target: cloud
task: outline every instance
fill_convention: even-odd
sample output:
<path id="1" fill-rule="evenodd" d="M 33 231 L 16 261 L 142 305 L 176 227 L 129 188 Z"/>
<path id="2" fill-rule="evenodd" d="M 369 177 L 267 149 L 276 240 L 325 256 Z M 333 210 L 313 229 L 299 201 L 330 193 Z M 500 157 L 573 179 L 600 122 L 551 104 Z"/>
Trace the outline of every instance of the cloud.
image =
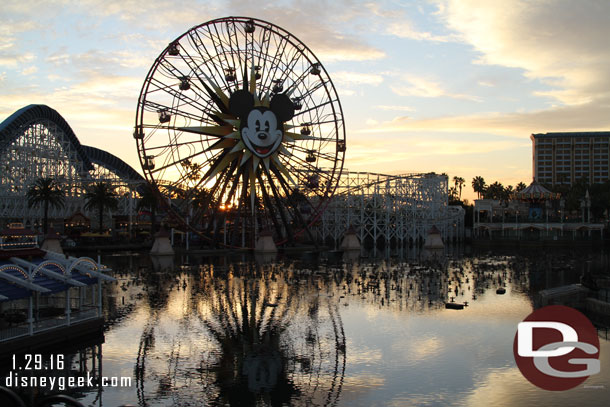
<path id="1" fill-rule="evenodd" d="M 4 66 L 14 68 L 20 65 L 25 63 L 29 63 L 35 60 L 36 56 L 32 53 L 28 52 L 23 54 L 11 53 L 4 53 L 0 54 L 0 66 Z"/>
<path id="2" fill-rule="evenodd" d="M 30 75 L 35 73 L 38 71 L 38 67 L 34 66 L 29 66 L 31 67 L 25 68 L 21 71 L 22 75 Z"/>
<path id="3" fill-rule="evenodd" d="M 45 61 L 47 63 L 55 66 L 59 66 L 64 65 L 70 63 L 71 59 L 71 55 L 66 52 L 64 47 L 61 51 L 55 52 L 47 57 Z"/>
<path id="4" fill-rule="evenodd" d="M 452 93 L 443 88 L 440 82 L 425 77 L 408 74 L 402 75 L 402 80 L 405 84 L 390 86 L 390 89 L 396 94 L 400 96 L 413 96 L 429 98 L 447 97 L 457 99 L 463 99 L 473 101 L 478 101 L 482 100 L 478 97 L 471 95 L 456 93 Z"/>
<path id="5" fill-rule="evenodd" d="M 416 109 L 412 107 L 408 106 L 396 105 L 377 105 L 372 108 L 387 111 L 403 111 L 412 112 L 416 111 Z"/>
<path id="6" fill-rule="evenodd" d="M 523 138 L 532 133 L 559 131 L 602 131 L 610 128 L 610 98 L 590 103 L 572 106 L 564 106 L 528 112 L 499 113 L 495 112 L 458 116 L 446 116 L 414 119 L 407 117 L 400 117 L 390 121 L 382 123 L 373 129 L 365 129 L 360 131 L 367 133 L 390 133 L 395 132 L 402 133 L 412 131 L 431 131 L 500 134 Z"/>
<path id="7" fill-rule="evenodd" d="M 84 0 L 75 5 L 69 0 L 62 0 L 66 3 L 78 7 L 80 12 L 87 13 L 93 16 L 113 17 L 129 24 L 140 26 L 147 30 L 162 31 L 170 31 L 178 34 L 185 32 L 187 28 L 224 15 L 246 15 L 269 21 L 283 28 L 288 28 L 298 38 L 308 45 L 320 60 L 327 62 L 340 61 L 359 61 L 380 59 L 385 57 L 385 52 L 366 43 L 364 38 L 348 33 L 343 29 L 359 18 L 366 17 L 369 8 L 354 4 L 348 0 L 328 2 L 322 0 L 305 2 L 298 0 L 293 0 L 281 5 L 276 5 L 270 2 L 264 4 L 232 0 L 227 2 L 219 1 L 210 1 L 186 0 L 178 6 L 170 0 L 150 0 L 143 3 L 138 0 Z"/>
<path id="8" fill-rule="evenodd" d="M 490 81 L 480 80 L 476 83 L 480 86 L 489 87 L 495 87 L 496 85 L 496 84 Z"/>
<path id="9" fill-rule="evenodd" d="M 14 42 L 17 34 L 35 29 L 40 27 L 39 24 L 33 21 L 23 20 L 15 20 L 10 18 L 8 19 L 2 19 L 4 20 L 0 26 L 0 50 L 14 47 Z"/>
<path id="10" fill-rule="evenodd" d="M 473 0 L 440 0 L 438 15 L 463 41 L 473 46 L 480 54 L 478 63 L 523 68 L 527 77 L 540 80 L 550 86 L 552 90 L 536 93 L 540 96 L 552 97 L 566 104 L 581 104 L 610 96 L 610 51 L 608 47 L 610 2 L 603 0 L 580 2 L 568 0 L 550 0 L 542 2 L 532 2 L 521 0 L 491 1 L 485 2 Z"/>
<path id="11" fill-rule="evenodd" d="M 458 156 L 466 154 L 483 154 L 521 147 L 529 147 L 532 142 L 528 139 L 520 139 L 508 137 L 470 137 L 466 138 L 461 136 L 427 133 L 424 138 L 420 132 L 407 135 L 383 137 L 383 142 L 371 143 L 371 139 L 359 137 L 350 141 L 349 146 L 350 153 L 349 158 L 355 161 L 367 161 L 374 160 L 373 156 L 378 156 L 380 161 L 403 160 L 423 155 L 446 156 Z"/>
<path id="12" fill-rule="evenodd" d="M 436 336 L 425 336 L 423 337 L 415 338 L 409 341 L 405 341 L 397 342 L 392 344 L 392 353 L 399 357 L 404 358 L 405 362 L 410 366 L 414 366 L 424 362 L 429 363 L 431 359 L 437 358 L 445 349 L 447 345 L 443 339 Z"/>
<path id="13" fill-rule="evenodd" d="M 368 44 L 364 35 L 352 34 L 354 24 L 361 18 L 366 18 L 369 14 L 369 9 L 347 0 L 331 1 L 307 1 L 293 0 L 280 5 L 269 2 L 262 6 L 258 3 L 233 0 L 227 3 L 225 10 L 231 15 L 248 15 L 272 22 L 277 25 L 288 30 L 307 45 L 324 64 L 339 61 L 364 61 L 381 59 L 386 56 L 385 52 L 377 47 Z"/>
<path id="14" fill-rule="evenodd" d="M 454 35 L 438 35 L 428 32 L 415 30 L 407 19 L 402 21 L 389 24 L 386 30 L 386 33 L 392 35 L 402 38 L 410 39 L 420 41 L 445 42 L 452 42 L 457 41 L 457 37 Z"/>
<path id="15" fill-rule="evenodd" d="M 368 85 L 377 86 L 383 82 L 383 76 L 376 74 L 354 72 L 342 71 L 332 73 L 333 81 L 341 85 L 357 85 L 355 86 L 364 85 Z"/>

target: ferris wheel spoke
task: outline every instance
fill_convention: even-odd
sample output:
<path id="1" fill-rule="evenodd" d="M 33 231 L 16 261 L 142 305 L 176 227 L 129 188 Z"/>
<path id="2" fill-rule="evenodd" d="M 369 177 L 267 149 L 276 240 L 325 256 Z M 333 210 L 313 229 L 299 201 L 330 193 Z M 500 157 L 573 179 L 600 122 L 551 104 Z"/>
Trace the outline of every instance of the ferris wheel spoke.
<path id="1" fill-rule="evenodd" d="M 261 41 L 258 45 L 258 48 L 262 51 L 259 53 L 257 65 L 262 67 L 264 66 L 266 61 L 262 60 L 263 56 L 269 54 L 269 50 L 271 39 L 271 31 L 269 30 L 263 30 L 262 35 Z"/>
<path id="2" fill-rule="evenodd" d="M 259 182 L 262 186 L 261 191 L 263 197 L 263 201 L 265 206 L 265 210 L 270 214 L 269 218 L 270 218 L 275 228 L 277 236 L 281 239 L 283 238 L 282 230 L 278 222 L 277 216 L 276 216 L 273 203 L 272 203 L 266 188 L 264 186 L 265 184 L 262 178 L 260 170 L 257 173 L 257 178 Z M 285 226 L 289 225 L 287 224 L 285 216 L 281 203 L 277 196 L 275 196 L 276 207 Z M 272 185 L 269 179 L 270 186 Z M 287 232 L 289 235 L 291 233 Z"/>
<path id="3" fill-rule="evenodd" d="M 313 87 L 307 89 L 306 92 L 301 94 L 300 97 L 302 100 L 306 100 L 306 98 L 310 97 L 318 90 L 324 87 L 324 83 L 321 79 L 317 81 Z"/>
<path id="4" fill-rule="evenodd" d="M 315 165 L 307 161 L 296 155 L 292 155 L 291 158 L 298 161 L 300 164 L 300 168 L 307 171 L 318 172 L 319 172 L 318 167 Z M 293 166 L 292 164 L 288 163 L 289 166 Z"/>
<path id="5" fill-rule="evenodd" d="M 210 189 L 207 194 L 201 202 L 201 207 L 203 212 L 204 211 L 210 207 L 211 202 L 220 183 L 216 182 Z M 223 172 L 219 175 L 221 176 L 225 173 Z"/>
<path id="6" fill-rule="evenodd" d="M 299 181 L 302 183 L 300 184 L 305 186 L 316 194 L 316 196 L 321 196 L 315 191 L 320 189 L 319 185 L 326 185 L 330 183 L 333 179 L 333 175 L 328 175 L 325 171 L 321 171 L 316 168 L 312 171 L 309 171 L 297 168 L 290 164 L 287 164 L 286 167 L 290 169 L 292 173 L 296 173 L 300 176 Z"/>
<path id="7" fill-rule="evenodd" d="M 337 156 L 326 153 L 316 149 L 315 154 L 318 158 L 322 158 L 331 161 L 335 161 L 336 157 Z M 296 150 L 306 153 L 313 151 L 314 150 L 307 149 L 299 145 L 294 144 L 293 147 Z"/>
<path id="8" fill-rule="evenodd" d="M 215 185 L 215 187 L 222 184 L 221 190 L 218 194 L 219 198 L 223 196 L 230 181 L 229 177 L 230 177 L 236 166 L 236 162 L 230 169 L 225 169 L 222 175 L 219 180 Z M 219 200 L 218 198 L 212 208 L 212 214 L 211 219 L 216 219 L 220 206 Z M 215 222 L 211 222 L 208 226 L 208 232 L 210 232 L 211 228 L 214 227 L 214 243 L 218 242 L 217 241 L 218 226 Z M 209 201 L 208 204 L 209 207 Z"/>
<path id="9" fill-rule="evenodd" d="M 224 202 L 225 208 L 230 205 L 230 204 L 234 197 L 236 191 L 240 184 L 239 182 L 232 182 L 231 188 Z M 234 177 L 235 180 L 239 180 L 245 168 L 241 167 L 240 167 Z"/>
<path id="10" fill-rule="evenodd" d="M 152 146 L 148 146 L 146 147 L 146 151 L 151 152 L 161 149 L 161 151 L 157 154 L 159 155 L 167 153 L 170 151 L 174 150 L 176 147 L 180 147 L 193 144 L 202 144 L 202 140 L 198 139 L 200 140 L 197 140 L 181 142 L 170 145 L 164 144 L 166 145 Z"/>
<path id="11" fill-rule="evenodd" d="M 221 112 L 226 113 L 228 112 L 228 108 L 222 100 L 215 91 L 211 89 L 206 81 L 200 75 L 200 65 L 195 64 L 197 65 L 193 68 L 191 68 L 193 74 L 197 79 L 199 83 L 203 88 L 203 90 L 197 86 L 196 87 L 206 94 L 214 103 Z M 187 51 L 184 52 L 189 58 L 194 64 L 195 62 Z M 188 61 L 181 55 L 183 60 L 188 64 Z M 217 123 L 221 123 L 220 119 L 218 119 Z M 213 86 L 214 85 L 218 86 L 214 82 Z M 208 113 L 210 116 L 212 115 Z"/>
<path id="12" fill-rule="evenodd" d="M 262 85 L 270 90 L 272 88 L 271 84 L 274 80 L 278 80 L 275 77 L 279 67 L 281 64 L 281 60 L 280 56 L 284 51 L 287 45 L 287 42 L 283 36 L 281 36 L 279 45 L 276 45 L 275 55 L 271 58 L 270 63 L 272 71 L 270 71 L 268 75 L 265 76 L 265 80 Z"/>
<path id="13" fill-rule="evenodd" d="M 180 185 L 184 183 L 184 179 L 189 177 L 187 176 L 191 175 L 194 175 L 198 170 L 199 172 L 200 168 L 196 168 L 198 169 L 194 169 L 189 173 L 185 175 L 184 173 L 177 181 L 173 182 L 175 183 L 170 184 L 171 186 L 176 188 Z M 195 189 L 199 188 L 202 184 L 204 184 L 209 180 L 205 177 L 200 177 L 196 184 L 191 188 Z M 202 168 L 205 168 L 209 162 L 219 159 L 217 158 L 223 153 L 218 153 L 218 154 L 210 158 L 205 164 L 201 165 Z"/>
<path id="14" fill-rule="evenodd" d="M 182 92 L 175 90 L 172 85 L 168 86 L 164 85 L 165 86 L 160 86 L 156 84 L 157 82 L 161 83 L 158 79 L 154 78 L 156 79 L 151 80 L 151 84 L 155 84 L 158 90 L 166 93 L 177 99 L 189 104 L 191 107 L 195 107 L 202 112 L 206 110 L 207 107 L 194 99 L 188 96 Z"/>
<path id="15" fill-rule="evenodd" d="M 169 163 L 164 163 L 164 165 L 158 168 L 153 168 L 155 169 L 150 170 L 151 174 L 158 173 L 158 172 L 166 169 L 179 164 L 187 160 L 189 160 L 200 155 L 205 154 L 205 151 L 200 151 L 195 153 L 194 153 L 184 158 L 182 158 L 176 161 L 173 161 Z"/>
<path id="16" fill-rule="evenodd" d="M 225 210 L 223 199 L 222 199 L 225 194 L 228 187 L 233 185 L 232 181 L 237 165 L 235 162 L 231 167 L 226 170 L 221 178 L 219 178 L 218 184 L 222 185 L 213 206 L 214 216 L 220 209 L 222 205 Z"/>
<path id="17" fill-rule="evenodd" d="M 204 198 L 201 207 L 204 208 L 208 208 L 212 202 L 216 193 L 216 191 L 220 185 L 223 185 L 222 190 L 218 196 L 222 196 L 226 187 L 227 182 L 225 178 L 229 172 L 229 176 L 232 171 L 233 167 L 231 168 L 225 168 L 220 174 L 217 179 L 217 181 L 214 185 L 208 192 Z M 185 196 L 184 200 L 188 205 L 193 199 L 194 194 L 201 193 L 199 189 L 201 182 L 199 182 L 196 186 L 190 189 Z M 220 205 L 217 201 L 214 206 L 216 208 Z"/>
<path id="18" fill-rule="evenodd" d="M 224 57 L 224 62 L 226 66 L 222 68 L 230 67 L 230 63 L 228 59 L 227 52 L 224 48 L 223 43 L 222 45 L 222 40 L 218 31 L 218 28 L 215 24 L 213 27 L 216 33 L 216 37 L 210 30 L 210 39 L 215 49 L 218 50 L 220 49 L 220 55 Z M 222 73 L 221 78 L 226 86 L 227 89 L 229 89 L 230 85 Z M 217 45 L 216 40 L 219 40 Z"/>
<path id="19" fill-rule="evenodd" d="M 310 74 L 309 70 L 307 69 L 306 69 L 294 80 L 292 82 L 288 87 L 285 92 L 290 95 L 294 95 L 294 93 Z M 298 95 L 299 99 L 301 98 L 301 95 Z"/>
<path id="20" fill-rule="evenodd" d="M 233 20 L 230 25 L 227 21 L 226 28 L 228 40 L 229 50 L 235 50 L 239 56 L 240 51 L 238 38 L 239 38 L 237 31 L 237 24 Z M 241 72 L 243 67 L 242 66 L 242 61 L 239 57 L 236 63 L 234 52 L 231 52 L 231 57 L 232 63 L 231 67 L 237 72 Z M 233 46 L 233 39 L 235 42 L 235 46 Z M 237 85 L 237 79 L 236 82 Z"/>
<path id="21" fill-rule="evenodd" d="M 198 121 L 202 118 L 198 115 L 194 115 L 194 114 L 181 109 L 175 106 L 169 106 L 165 104 L 156 103 L 151 101 L 146 101 L 144 106 L 152 108 L 149 111 L 160 113 L 164 111 L 174 117 L 176 116 L 180 116 L 188 119 Z M 158 127 L 163 127 L 162 125 Z"/>
<path id="22" fill-rule="evenodd" d="M 203 99 L 203 95 L 207 94 L 210 95 L 210 89 L 200 77 L 197 72 L 198 71 L 193 71 L 193 75 L 199 80 L 197 81 L 192 81 L 190 75 L 185 75 L 180 78 L 181 82 L 187 80 L 189 85 L 189 89 L 182 91 L 178 92 L 171 88 L 173 92 L 174 97 L 182 102 L 188 102 L 188 104 L 195 104 L 201 106 L 199 110 L 202 112 L 206 112 L 208 109 L 208 105 L 202 105 L 195 101 L 199 99 Z M 198 97 L 194 99 L 185 93 L 190 90 Z M 225 104 L 220 104 L 219 108 L 223 109 Z M 203 90 L 199 85 L 200 83 L 203 87 Z M 216 101 L 214 98 L 213 100 L 215 103 Z"/>
<path id="23" fill-rule="evenodd" d="M 294 214 L 293 218 L 299 220 L 303 226 L 308 236 L 314 243 L 317 249 L 318 245 L 310 231 L 307 224 L 302 217 L 298 203 L 295 199 L 293 195 L 293 191 L 287 182 L 283 177 L 280 171 L 273 166 L 270 167 L 277 178 L 287 197 L 291 204 Z M 304 197 L 308 204 L 313 208 L 313 205 Z"/>
<path id="24" fill-rule="evenodd" d="M 218 76 L 222 77 L 223 73 L 219 70 L 217 65 L 213 63 L 214 57 L 208 50 L 203 40 L 200 35 L 200 31 L 198 30 L 194 30 L 191 32 L 189 32 L 188 38 L 191 43 L 191 45 L 201 57 L 207 70 L 209 74 L 209 79 L 212 80 Z M 219 86 L 218 83 L 214 82 L 216 86 Z M 203 29 L 201 29 L 202 33 L 201 34 L 206 35 L 203 33 Z M 211 71 L 213 67 L 214 71 Z"/>
<path id="25" fill-rule="evenodd" d="M 286 59 L 285 68 L 283 71 L 284 75 L 281 79 L 282 83 L 286 83 L 290 79 L 295 67 L 299 60 L 303 58 L 303 55 L 298 52 L 294 49 L 294 53 Z M 284 91 L 288 95 L 292 95 L 292 89 L 296 89 L 293 82 L 299 82 L 304 75 L 305 77 L 308 73 L 308 70 L 306 70 L 298 76 Z"/>
<path id="26" fill-rule="evenodd" d="M 316 110 L 332 104 L 338 102 L 335 100 L 328 100 L 328 101 L 320 103 L 299 111 L 297 114 L 296 112 L 294 118 L 302 115 Z M 318 124 L 316 123 L 311 123 L 314 124 Z"/>
<path id="27" fill-rule="evenodd" d="M 160 152 L 156 155 L 153 155 L 153 157 L 164 157 L 163 163 L 162 167 L 157 168 L 159 171 L 158 178 L 163 178 L 165 173 L 165 169 L 173 167 L 176 160 L 175 157 L 180 155 L 180 149 L 172 144 L 172 140 L 170 140 L 170 144 L 168 144 L 168 150 Z M 151 175 L 156 173 L 154 170 L 151 170 Z"/>
<path id="28" fill-rule="evenodd" d="M 269 172 L 263 165 L 263 170 L 267 178 L 268 184 L 275 199 L 275 203 L 282 221 L 286 230 L 287 238 L 292 244 L 292 237 L 293 235 L 291 226 L 286 216 L 285 209 L 285 197 L 283 200 L 278 191 Z M 268 210 L 270 211 L 271 217 L 276 227 L 277 233 L 281 240 L 282 236 L 281 227 L 277 223 L 277 218 L 274 213 L 273 206 L 266 190 L 263 186 L 261 189 L 269 205 Z M 257 176 L 261 185 L 264 185 L 260 170 L 257 175 Z"/>

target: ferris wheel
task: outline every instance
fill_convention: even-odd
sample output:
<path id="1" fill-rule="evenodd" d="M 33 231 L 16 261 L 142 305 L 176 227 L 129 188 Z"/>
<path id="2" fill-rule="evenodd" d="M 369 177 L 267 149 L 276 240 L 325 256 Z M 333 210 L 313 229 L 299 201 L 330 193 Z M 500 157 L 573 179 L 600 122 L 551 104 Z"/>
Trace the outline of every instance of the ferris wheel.
<path id="1" fill-rule="evenodd" d="M 261 230 L 269 230 L 277 243 L 283 243 L 304 232 L 319 217 L 335 190 L 342 170 L 346 144 L 342 109 L 336 90 L 324 67 L 308 47 L 288 32 L 268 22 L 246 17 L 228 17 L 210 21 L 190 29 L 170 43 L 154 62 L 144 82 L 138 102 L 134 136 L 144 174 L 172 216 L 199 234 L 231 246 L 252 246 Z"/>

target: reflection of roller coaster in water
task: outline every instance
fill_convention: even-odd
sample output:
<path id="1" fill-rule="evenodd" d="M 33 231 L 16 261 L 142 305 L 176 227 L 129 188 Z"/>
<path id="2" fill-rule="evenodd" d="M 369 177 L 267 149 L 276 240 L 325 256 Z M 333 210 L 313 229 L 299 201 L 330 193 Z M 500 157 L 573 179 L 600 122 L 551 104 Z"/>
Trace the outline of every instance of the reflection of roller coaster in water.
<path id="1" fill-rule="evenodd" d="M 241 263 L 221 271 L 212 266 L 203 266 L 187 277 L 181 276 L 176 289 L 183 298 L 182 303 L 160 301 L 156 306 L 166 306 L 171 314 L 180 305 L 182 317 L 176 320 L 177 329 L 171 331 L 159 317 L 160 313 L 153 310 L 140 339 L 135 372 L 139 405 L 144 406 L 172 402 L 176 405 L 204 404 L 209 405 L 337 405 L 341 391 L 345 368 L 345 337 L 336 302 L 332 304 L 317 280 L 296 278 L 294 268 L 271 265 L 259 266 Z M 149 291 L 149 298 L 157 293 Z"/>

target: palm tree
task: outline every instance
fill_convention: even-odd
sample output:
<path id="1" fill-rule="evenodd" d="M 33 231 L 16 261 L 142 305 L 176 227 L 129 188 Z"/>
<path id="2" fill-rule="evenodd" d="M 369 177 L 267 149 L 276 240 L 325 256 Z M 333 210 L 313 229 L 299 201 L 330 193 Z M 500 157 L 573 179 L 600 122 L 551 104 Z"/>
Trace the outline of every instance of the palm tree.
<path id="1" fill-rule="evenodd" d="M 103 214 L 105 207 L 113 210 L 118 207 L 118 199 L 113 187 L 107 183 L 101 182 L 97 182 L 90 187 L 85 194 L 86 203 L 84 207 L 86 210 L 97 208 L 99 216 L 99 232 L 103 233 Z"/>
<path id="2" fill-rule="evenodd" d="M 516 192 L 512 185 L 508 185 L 506 188 L 505 186 L 503 200 L 506 202 L 508 202 L 512 197 L 515 192 Z"/>
<path id="3" fill-rule="evenodd" d="M 137 205 L 137 210 L 139 211 L 145 208 L 150 210 L 151 214 L 151 237 L 156 231 L 156 213 L 159 206 L 159 203 L 157 195 L 150 184 L 146 184 L 140 192 L 140 199 Z"/>
<path id="4" fill-rule="evenodd" d="M 506 194 L 504 186 L 500 183 L 497 181 L 487 187 L 484 193 L 484 198 L 487 199 L 491 199 L 502 200 L 504 199 Z"/>
<path id="5" fill-rule="evenodd" d="M 517 192 L 519 192 L 527 188 L 527 185 L 525 183 L 521 182 L 519 182 L 516 187 L 515 190 Z"/>
<path id="6" fill-rule="evenodd" d="M 459 200 L 461 200 L 461 195 L 462 189 L 465 183 L 465 179 L 461 177 L 455 176 L 454 175 L 453 179 L 456 190 L 460 191 L 459 192 Z"/>
<path id="7" fill-rule="evenodd" d="M 38 178 L 30 187 L 27 193 L 28 207 L 39 206 L 37 205 L 44 204 L 43 232 L 46 236 L 47 231 L 49 206 L 59 209 L 65 207 L 65 196 L 59 184 L 53 178 Z"/>
<path id="8" fill-rule="evenodd" d="M 448 191 L 449 198 L 449 202 L 452 204 L 458 201 L 458 193 L 456 187 L 450 187 Z"/>
<path id="9" fill-rule="evenodd" d="M 482 194 L 485 192 L 486 188 L 486 184 L 484 179 L 480 176 L 477 176 L 473 178 L 472 183 L 473 190 L 477 193 L 479 199 L 480 199 Z"/>

